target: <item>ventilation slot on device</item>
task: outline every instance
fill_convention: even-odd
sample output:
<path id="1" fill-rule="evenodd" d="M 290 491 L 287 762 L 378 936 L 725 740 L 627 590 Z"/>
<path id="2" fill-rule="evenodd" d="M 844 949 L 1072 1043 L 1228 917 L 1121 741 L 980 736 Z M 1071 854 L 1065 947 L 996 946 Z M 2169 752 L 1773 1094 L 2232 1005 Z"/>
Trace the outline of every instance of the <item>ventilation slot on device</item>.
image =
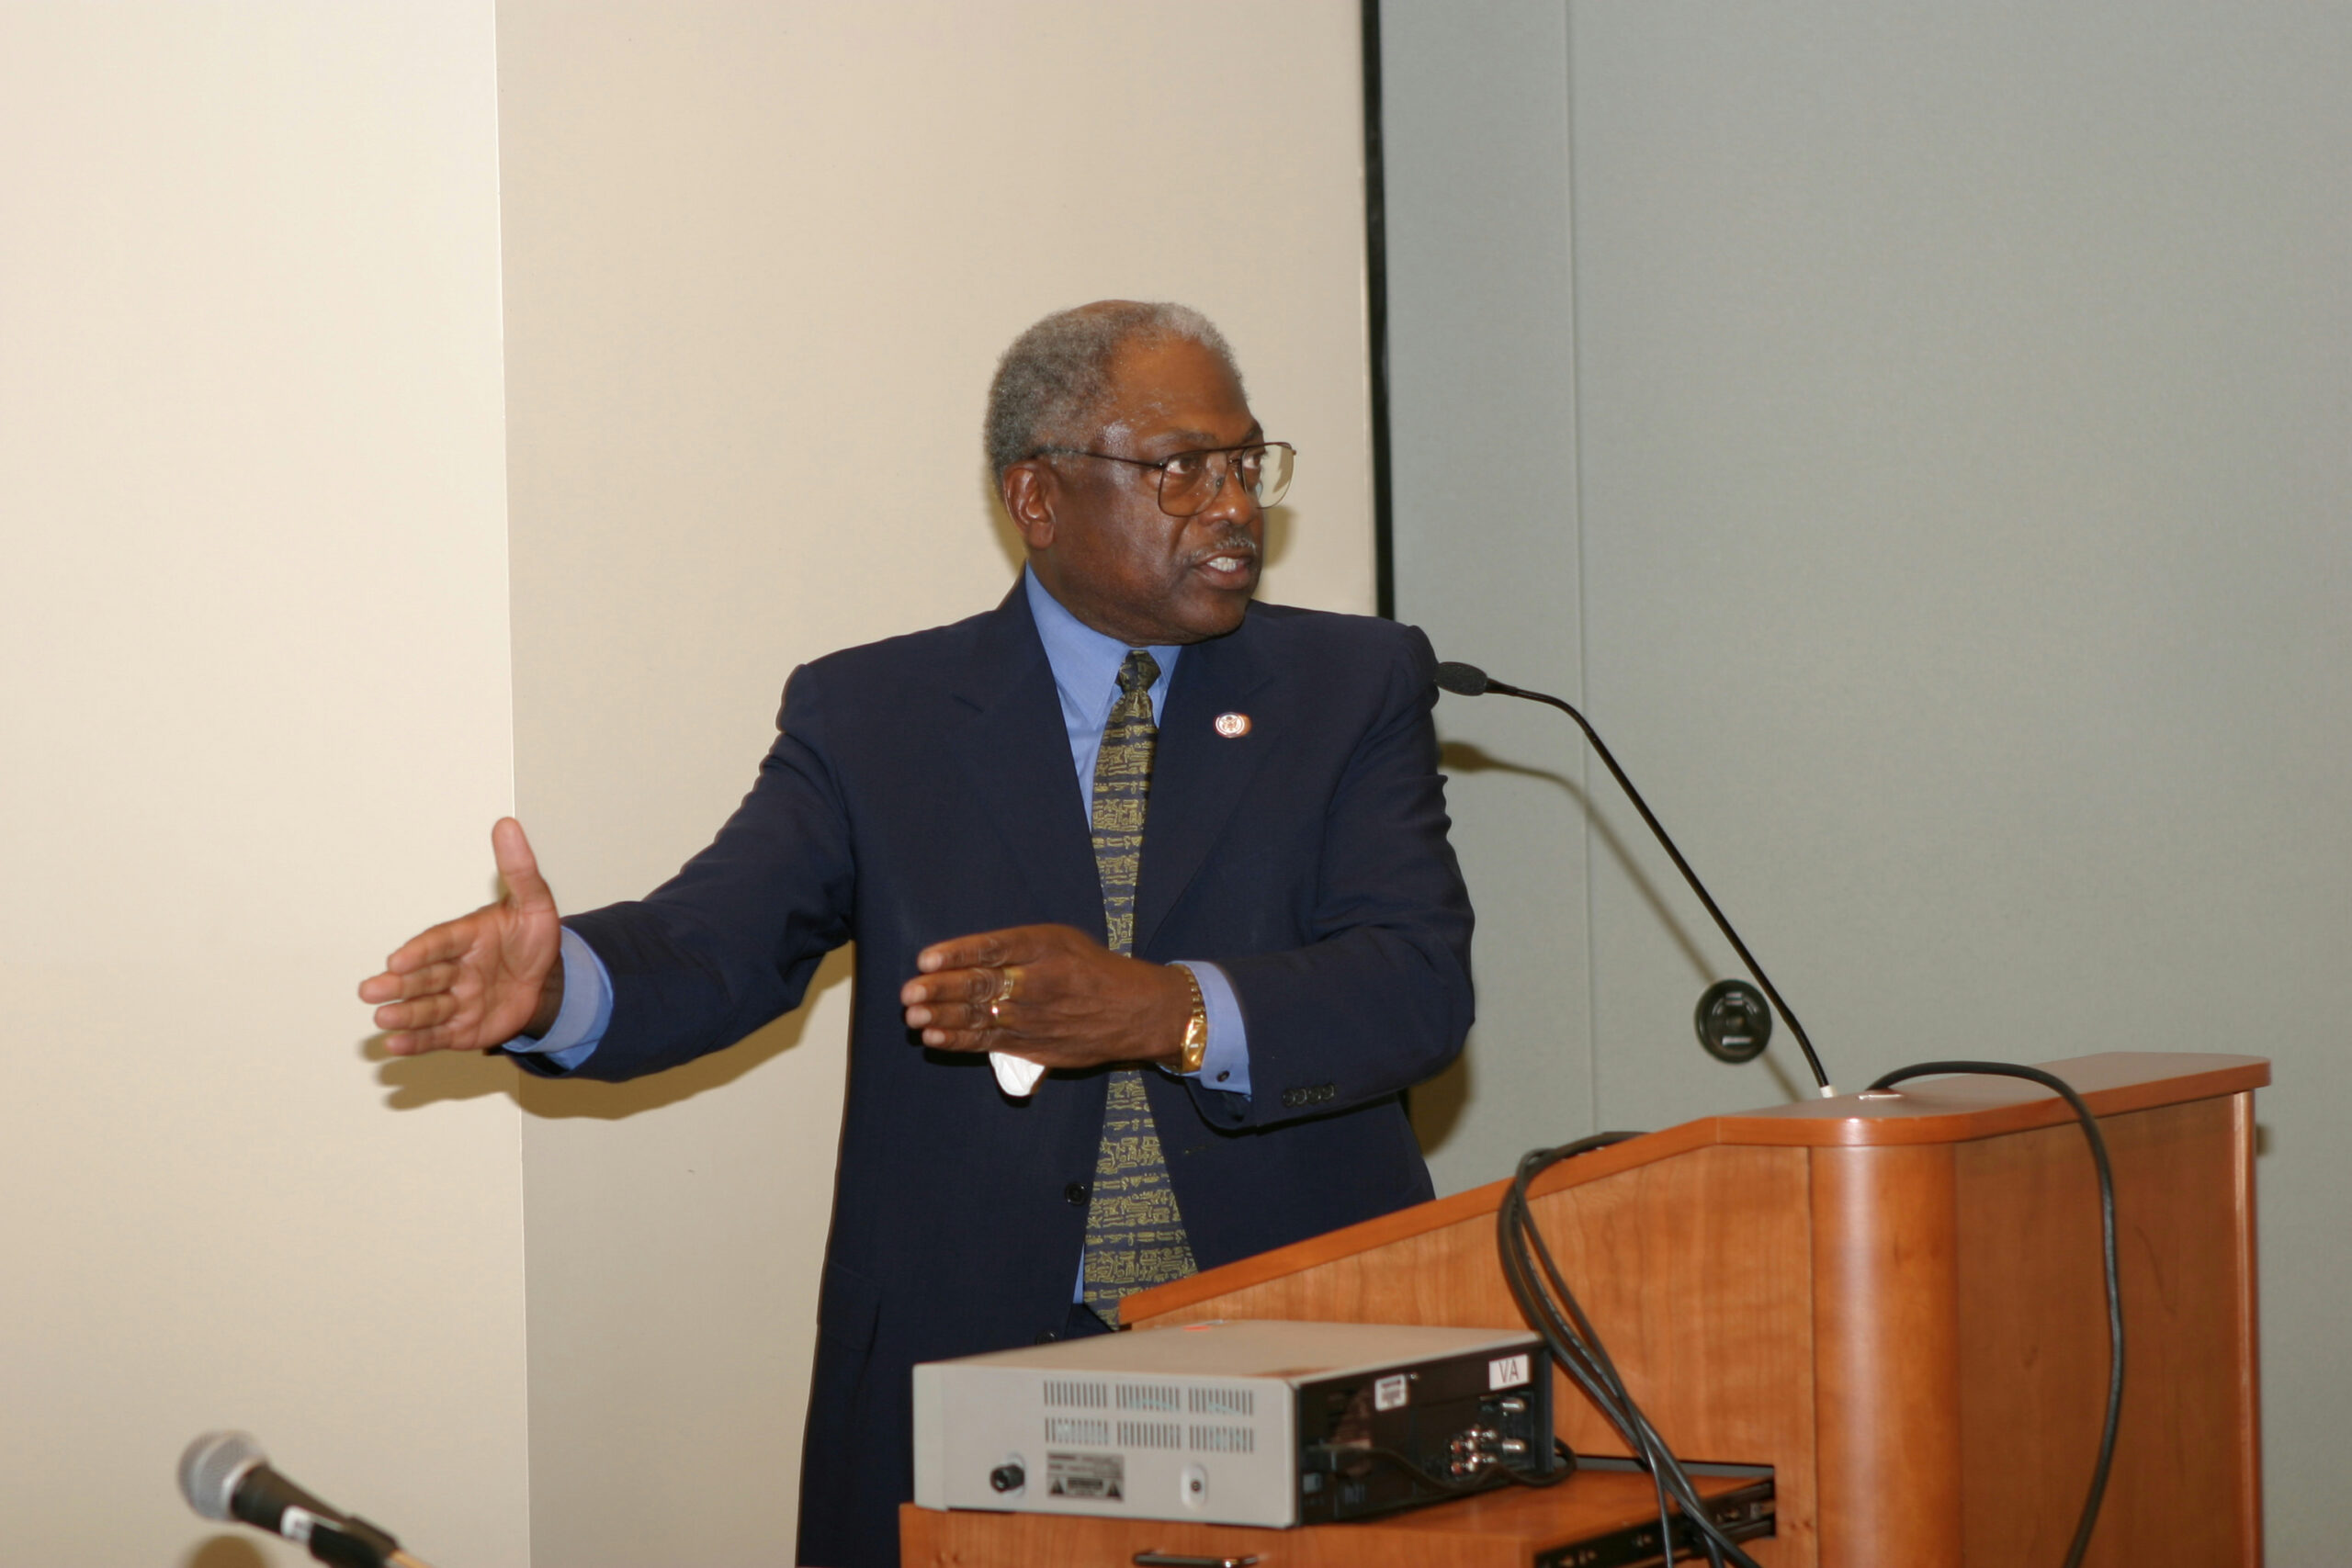
<path id="1" fill-rule="evenodd" d="M 1117 1424 L 1118 1446 L 1130 1449 L 1181 1449 L 1182 1445 L 1182 1430 L 1178 1423 L 1121 1421 Z"/>
<path id="2" fill-rule="evenodd" d="M 1246 1388 L 1194 1388 L 1189 1390 L 1189 1406 L 1191 1414 L 1197 1416 L 1227 1416 L 1249 1417 L 1254 1415 L 1254 1392 Z"/>
<path id="3" fill-rule="evenodd" d="M 1059 1417 L 1047 1417 L 1045 1423 L 1046 1442 L 1051 1443 L 1099 1446 L 1109 1446 L 1109 1425 L 1105 1420 Z"/>
<path id="4" fill-rule="evenodd" d="M 1230 1453 L 1254 1453 L 1254 1431 L 1250 1427 L 1193 1425 L 1190 1428 L 1190 1445 L 1193 1451 Z"/>
<path id="5" fill-rule="evenodd" d="M 1044 1383 L 1045 1396 L 1044 1403 L 1048 1407 L 1103 1409 L 1108 1407 L 1107 1385 L 1102 1383 L 1048 1380 Z"/>
<path id="6" fill-rule="evenodd" d="M 1178 1412 L 1181 1408 L 1179 1389 L 1171 1386 L 1122 1384 L 1117 1386 L 1116 1396 L 1117 1407 L 1123 1410 Z"/>

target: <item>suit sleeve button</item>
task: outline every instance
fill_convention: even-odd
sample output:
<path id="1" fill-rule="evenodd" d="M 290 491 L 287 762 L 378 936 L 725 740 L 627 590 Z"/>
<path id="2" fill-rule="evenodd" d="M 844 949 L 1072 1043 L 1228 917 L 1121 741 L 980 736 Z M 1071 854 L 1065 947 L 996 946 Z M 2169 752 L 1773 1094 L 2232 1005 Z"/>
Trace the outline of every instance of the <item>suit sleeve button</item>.
<path id="1" fill-rule="evenodd" d="M 1090 1188 L 1086 1183 L 1072 1182 L 1065 1186 L 1063 1195 L 1067 1202 L 1074 1206 L 1083 1206 L 1090 1201 Z"/>

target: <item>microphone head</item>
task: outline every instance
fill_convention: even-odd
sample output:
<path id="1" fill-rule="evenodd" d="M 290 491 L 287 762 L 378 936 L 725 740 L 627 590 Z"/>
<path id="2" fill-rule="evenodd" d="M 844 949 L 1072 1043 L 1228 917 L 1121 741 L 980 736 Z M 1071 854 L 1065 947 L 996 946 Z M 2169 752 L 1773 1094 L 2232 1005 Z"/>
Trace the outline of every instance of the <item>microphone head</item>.
<path id="1" fill-rule="evenodd" d="M 1438 665 L 1435 676 L 1436 684 L 1446 693 L 1469 696 L 1483 694 L 1489 689 L 1490 682 L 1485 671 L 1473 665 L 1453 661 L 1444 661 Z"/>
<path id="2" fill-rule="evenodd" d="M 219 1431 L 197 1437 L 183 1452 L 177 1468 L 180 1489 L 194 1511 L 207 1518 L 226 1521 L 232 1520 L 231 1504 L 238 1484 L 251 1470 L 266 1463 L 266 1457 L 254 1438 L 239 1431 Z"/>

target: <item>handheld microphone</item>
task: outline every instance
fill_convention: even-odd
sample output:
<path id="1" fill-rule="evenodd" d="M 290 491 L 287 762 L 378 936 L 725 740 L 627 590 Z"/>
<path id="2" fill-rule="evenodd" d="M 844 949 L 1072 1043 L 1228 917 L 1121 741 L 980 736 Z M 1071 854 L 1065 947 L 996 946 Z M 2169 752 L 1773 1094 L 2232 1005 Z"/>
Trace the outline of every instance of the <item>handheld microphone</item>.
<path id="1" fill-rule="evenodd" d="M 428 1568 L 401 1549 L 391 1535 L 364 1519 L 334 1510 L 271 1468 L 256 1439 L 240 1431 L 220 1431 L 198 1436 L 184 1451 L 177 1468 L 180 1489 L 192 1508 L 205 1518 L 245 1523 L 305 1546 L 315 1560 L 342 1568 Z"/>
<path id="2" fill-rule="evenodd" d="M 1575 721 L 1756 980 L 1790 1026 L 1824 1099 L 1837 1096 L 1805 1031 L 1664 829 L 1593 727 L 1577 709 L 1558 697 L 1513 686 L 1492 679 L 1481 669 L 1465 663 L 1448 661 L 1438 664 L 1435 683 L 1448 694 L 1473 696 L 1495 693 L 1555 706 Z M 1709 1004 L 1702 1002 L 1702 1020 Z"/>

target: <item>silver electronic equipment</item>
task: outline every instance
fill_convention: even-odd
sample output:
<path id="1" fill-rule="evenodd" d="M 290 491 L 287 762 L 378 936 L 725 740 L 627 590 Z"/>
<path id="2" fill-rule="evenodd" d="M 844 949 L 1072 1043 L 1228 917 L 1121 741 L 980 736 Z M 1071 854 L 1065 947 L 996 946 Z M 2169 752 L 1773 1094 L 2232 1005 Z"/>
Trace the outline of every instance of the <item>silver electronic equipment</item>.
<path id="1" fill-rule="evenodd" d="M 1084 1338 L 916 1366 L 913 1371 L 915 1499 L 919 1506 L 1285 1527 L 1351 1518 L 1437 1501 L 1484 1483 L 1504 1483 L 1503 1469 L 1549 1476 L 1564 1462 L 1554 1452 L 1549 1353 L 1532 1332 L 1275 1321 L 1217 1321 Z"/>

